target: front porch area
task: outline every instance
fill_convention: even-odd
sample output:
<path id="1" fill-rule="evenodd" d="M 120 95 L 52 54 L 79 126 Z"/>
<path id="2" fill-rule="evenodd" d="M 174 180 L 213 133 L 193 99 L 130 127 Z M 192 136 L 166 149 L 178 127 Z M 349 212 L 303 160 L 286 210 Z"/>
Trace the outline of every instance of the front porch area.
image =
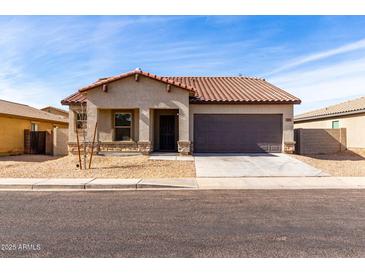
<path id="1" fill-rule="evenodd" d="M 130 108 L 126 109 L 96 109 L 97 116 L 88 111 L 88 139 L 92 140 L 93 136 L 89 134 L 97 121 L 97 140 L 96 151 L 99 153 L 107 152 L 126 153 L 134 153 L 139 152 L 145 155 L 154 152 L 163 152 L 178 153 L 181 155 L 186 155 L 190 154 L 190 141 L 188 141 L 188 129 L 189 127 L 187 115 L 178 109 L 164 108 L 150 108 L 146 110 L 139 108 Z M 94 116 L 96 121 L 93 121 Z"/>

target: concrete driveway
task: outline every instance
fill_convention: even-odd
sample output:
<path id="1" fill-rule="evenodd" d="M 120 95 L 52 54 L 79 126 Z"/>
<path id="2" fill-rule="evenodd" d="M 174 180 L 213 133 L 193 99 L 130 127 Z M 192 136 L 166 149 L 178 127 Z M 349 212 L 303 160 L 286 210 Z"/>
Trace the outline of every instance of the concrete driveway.
<path id="1" fill-rule="evenodd" d="M 194 155 L 196 172 L 197 177 L 265 177 L 274 176 L 278 177 L 305 176 L 329 176 L 320 170 L 287 155 L 279 153 L 275 154 L 262 153 L 248 154 L 214 154 L 206 153 L 204 154 L 198 154 Z"/>

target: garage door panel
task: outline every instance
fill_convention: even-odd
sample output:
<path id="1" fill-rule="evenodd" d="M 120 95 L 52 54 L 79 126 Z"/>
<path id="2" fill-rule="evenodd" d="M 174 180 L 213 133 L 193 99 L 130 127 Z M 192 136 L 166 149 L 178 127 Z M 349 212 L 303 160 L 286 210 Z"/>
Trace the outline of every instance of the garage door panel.
<path id="1" fill-rule="evenodd" d="M 282 136 L 282 115 L 278 114 L 271 115 L 263 114 L 194 114 L 194 151 L 197 152 L 281 152 Z"/>

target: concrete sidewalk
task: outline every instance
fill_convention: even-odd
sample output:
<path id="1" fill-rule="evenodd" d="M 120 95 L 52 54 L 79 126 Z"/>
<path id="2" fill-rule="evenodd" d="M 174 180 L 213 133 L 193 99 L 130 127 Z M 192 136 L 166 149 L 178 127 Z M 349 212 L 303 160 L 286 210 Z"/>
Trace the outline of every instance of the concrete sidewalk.
<path id="1" fill-rule="evenodd" d="M 0 191 L 12 190 L 25 191 L 64 190 L 73 190 L 77 191 L 88 190 L 131 190 L 154 189 L 227 189 L 365 189 L 365 177 L 249 177 L 245 178 L 183 178 L 161 179 L 98 179 L 94 178 L 84 179 L 75 179 L 71 178 L 59 179 L 12 178 L 0 178 Z"/>

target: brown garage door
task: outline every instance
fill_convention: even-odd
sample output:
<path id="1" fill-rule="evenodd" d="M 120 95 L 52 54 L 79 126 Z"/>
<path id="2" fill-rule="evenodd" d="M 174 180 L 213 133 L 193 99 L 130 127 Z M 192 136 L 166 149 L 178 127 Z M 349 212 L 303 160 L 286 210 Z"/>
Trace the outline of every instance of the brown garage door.
<path id="1" fill-rule="evenodd" d="M 250 153 L 261 152 L 281 152 L 282 148 L 282 115 L 254 114 L 194 114 L 194 152 L 246 152 Z"/>

